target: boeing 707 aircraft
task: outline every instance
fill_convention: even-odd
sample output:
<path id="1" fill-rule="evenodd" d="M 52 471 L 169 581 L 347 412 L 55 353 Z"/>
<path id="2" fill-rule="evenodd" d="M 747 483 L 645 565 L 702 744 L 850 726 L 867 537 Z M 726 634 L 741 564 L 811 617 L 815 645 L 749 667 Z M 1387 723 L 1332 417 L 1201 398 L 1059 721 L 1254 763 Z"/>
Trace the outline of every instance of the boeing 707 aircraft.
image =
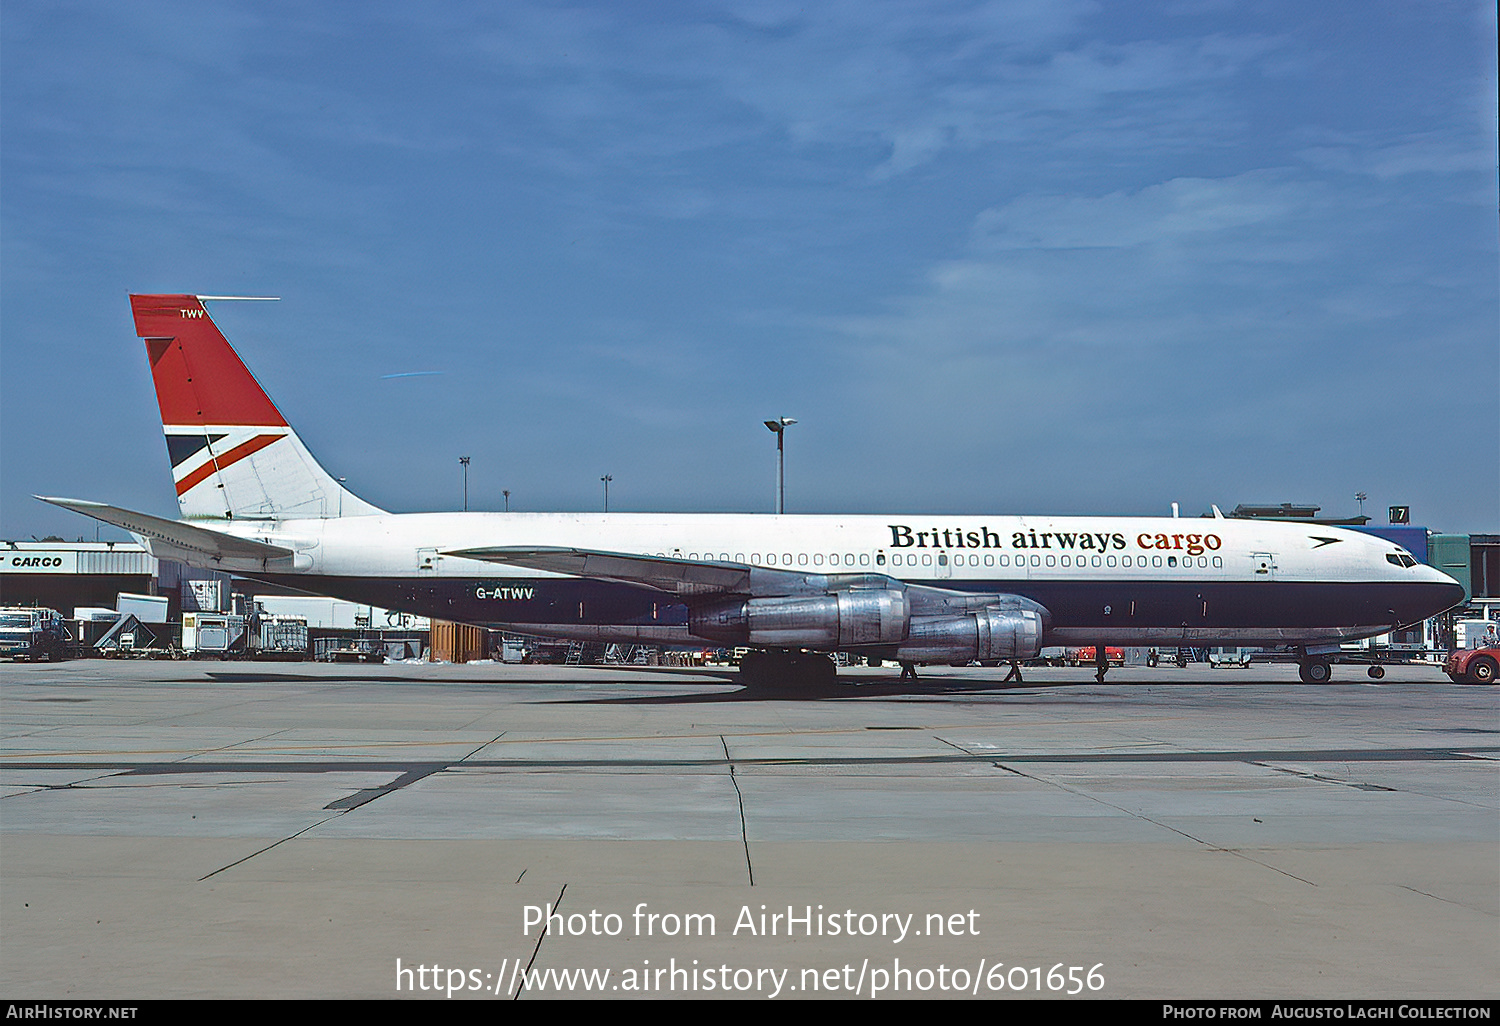
<path id="1" fill-rule="evenodd" d="M 741 668 L 747 682 L 827 682 L 836 674 L 828 654 L 843 651 L 910 665 L 1021 662 L 1048 645 L 1283 646 L 1297 650 L 1305 682 L 1326 681 L 1337 644 L 1417 623 L 1462 601 L 1461 585 L 1382 538 L 1332 527 L 1259 520 L 1120 517 L 551 513 L 386 513 L 348 491 L 319 465 L 216 326 L 199 295 L 132 295 L 131 309 L 152 370 L 181 517 L 175 520 L 84 500 L 48 498 L 50 502 L 123 528 L 140 537 L 154 555 L 322 595 L 525 634 L 590 641 L 749 646 Z"/>

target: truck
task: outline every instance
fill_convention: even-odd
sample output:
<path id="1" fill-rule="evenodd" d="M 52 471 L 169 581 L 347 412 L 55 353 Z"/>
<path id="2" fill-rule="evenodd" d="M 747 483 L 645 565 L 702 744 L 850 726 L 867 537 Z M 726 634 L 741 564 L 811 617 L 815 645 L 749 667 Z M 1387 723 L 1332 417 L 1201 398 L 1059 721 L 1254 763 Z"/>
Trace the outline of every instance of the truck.
<path id="1" fill-rule="evenodd" d="M 54 609 L 43 607 L 0 607 L 0 658 L 36 661 L 55 661 L 65 657 L 73 638 L 60 614 Z"/>

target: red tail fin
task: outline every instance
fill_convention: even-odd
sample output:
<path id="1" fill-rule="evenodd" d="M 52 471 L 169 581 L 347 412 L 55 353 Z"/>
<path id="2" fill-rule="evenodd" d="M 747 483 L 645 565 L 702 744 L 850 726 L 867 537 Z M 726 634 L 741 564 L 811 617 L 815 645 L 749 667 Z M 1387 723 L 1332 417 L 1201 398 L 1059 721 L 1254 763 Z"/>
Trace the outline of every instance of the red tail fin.
<path id="1" fill-rule="evenodd" d="M 146 342 L 163 424 L 182 426 L 210 425 L 283 426 L 287 423 L 214 323 L 198 297 L 189 295 L 131 295 L 131 303 L 138 335 Z"/>
<path id="2" fill-rule="evenodd" d="M 368 515 L 381 511 L 348 492 L 315 461 L 209 316 L 201 297 L 189 295 L 132 295 L 131 301 L 137 332 L 146 342 L 180 509 L 187 518 L 229 519 L 234 518 L 283 519 Z"/>

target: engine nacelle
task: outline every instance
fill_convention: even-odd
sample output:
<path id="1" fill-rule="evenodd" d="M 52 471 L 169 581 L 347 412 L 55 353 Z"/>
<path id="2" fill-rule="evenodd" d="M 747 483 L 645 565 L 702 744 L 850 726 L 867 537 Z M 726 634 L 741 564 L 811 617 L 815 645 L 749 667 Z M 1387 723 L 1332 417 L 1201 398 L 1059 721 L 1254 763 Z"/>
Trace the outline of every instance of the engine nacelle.
<path id="1" fill-rule="evenodd" d="M 1040 609 L 1023 608 L 985 608 L 972 613 L 955 616 L 923 617 L 912 621 L 908 638 L 897 648 L 895 655 L 896 660 L 923 663 L 966 663 L 972 661 L 1021 661 L 1033 658 L 1040 652 L 1045 623 Z"/>
<path id="2" fill-rule="evenodd" d="M 809 648 L 827 651 L 865 646 L 899 644 L 907 638 L 911 618 L 907 596 L 899 590 L 851 590 L 822 596 L 763 598 L 728 601 L 690 609 L 689 630 L 695 636 L 732 644 L 744 644 L 776 648 Z"/>

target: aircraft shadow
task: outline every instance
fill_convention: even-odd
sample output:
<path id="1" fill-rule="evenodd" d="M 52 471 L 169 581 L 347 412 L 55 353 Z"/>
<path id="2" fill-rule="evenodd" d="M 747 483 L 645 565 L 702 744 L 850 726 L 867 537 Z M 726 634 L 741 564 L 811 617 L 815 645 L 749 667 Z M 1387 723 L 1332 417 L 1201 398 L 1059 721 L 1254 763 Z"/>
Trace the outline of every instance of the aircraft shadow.
<path id="1" fill-rule="evenodd" d="M 900 698 L 913 701 L 948 701 L 954 698 L 999 695 L 1011 692 L 1036 690 L 1038 685 L 1031 683 L 958 683 L 951 681 L 902 681 L 895 677 L 888 679 L 863 679 L 858 683 L 847 682 L 828 685 L 790 685 L 786 686 L 746 685 L 734 674 L 726 676 L 724 683 L 739 684 L 738 690 L 666 695 L 616 697 L 563 698 L 545 700 L 545 704 L 617 704 L 621 705 L 678 704 L 712 704 L 734 702 L 789 701 L 844 701 L 877 698 Z M 1058 682 L 1046 688 L 1075 686 L 1068 682 Z"/>

